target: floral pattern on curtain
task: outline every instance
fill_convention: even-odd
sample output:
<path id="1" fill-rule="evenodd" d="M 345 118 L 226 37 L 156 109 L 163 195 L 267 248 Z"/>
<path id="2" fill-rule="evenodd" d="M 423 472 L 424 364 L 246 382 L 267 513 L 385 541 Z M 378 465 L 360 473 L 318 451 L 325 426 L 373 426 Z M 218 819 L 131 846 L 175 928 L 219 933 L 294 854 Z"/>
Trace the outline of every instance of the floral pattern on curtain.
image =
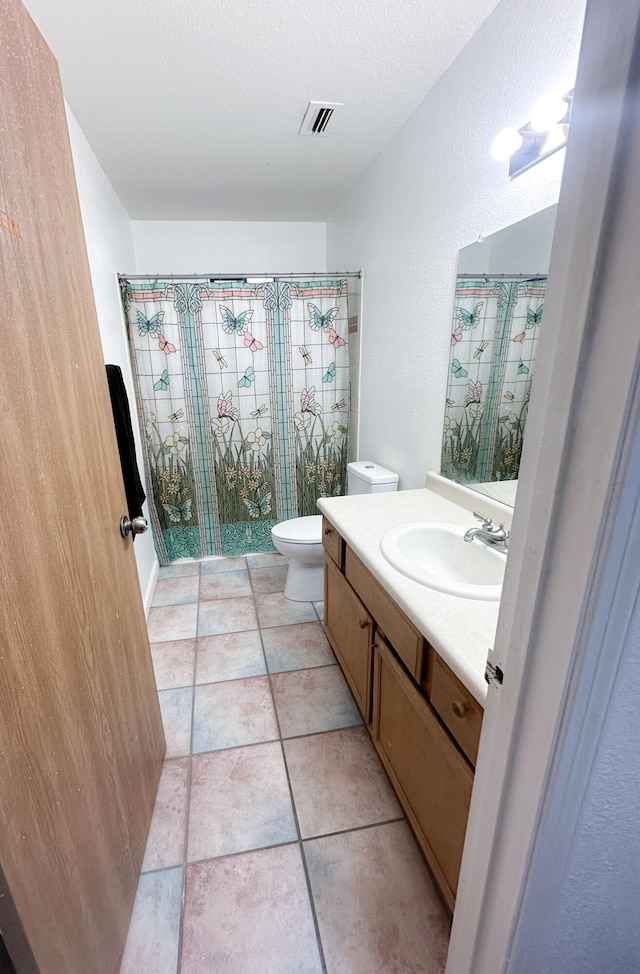
<path id="1" fill-rule="evenodd" d="M 460 278 L 456 285 L 441 465 L 442 474 L 463 484 L 517 479 L 545 294 L 545 279 L 473 280 Z"/>
<path id="2" fill-rule="evenodd" d="M 122 293 L 132 352 L 138 407 L 146 450 L 145 461 L 155 546 L 162 565 L 182 556 L 230 555 L 273 550 L 270 528 L 280 520 L 317 513 L 316 499 L 345 493 L 349 406 L 347 285 L 345 280 L 282 281 L 252 284 L 241 281 L 122 281 Z"/>

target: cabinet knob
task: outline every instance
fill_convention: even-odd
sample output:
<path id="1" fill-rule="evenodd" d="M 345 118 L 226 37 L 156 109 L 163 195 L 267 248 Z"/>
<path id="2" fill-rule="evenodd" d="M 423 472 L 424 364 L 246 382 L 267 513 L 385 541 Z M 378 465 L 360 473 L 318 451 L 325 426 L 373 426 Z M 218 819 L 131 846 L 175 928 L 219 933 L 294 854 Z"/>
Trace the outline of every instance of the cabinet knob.
<path id="1" fill-rule="evenodd" d="M 364 630 L 364 629 L 368 628 L 369 623 L 368 620 L 361 620 L 363 619 L 359 620 L 359 627 Z"/>
<path id="2" fill-rule="evenodd" d="M 468 704 L 464 702 L 454 701 L 452 705 L 452 709 L 455 715 L 460 718 L 464 717 L 468 711 Z"/>
<path id="3" fill-rule="evenodd" d="M 332 533 L 331 528 L 327 527 L 325 527 L 323 532 L 326 537 Z"/>

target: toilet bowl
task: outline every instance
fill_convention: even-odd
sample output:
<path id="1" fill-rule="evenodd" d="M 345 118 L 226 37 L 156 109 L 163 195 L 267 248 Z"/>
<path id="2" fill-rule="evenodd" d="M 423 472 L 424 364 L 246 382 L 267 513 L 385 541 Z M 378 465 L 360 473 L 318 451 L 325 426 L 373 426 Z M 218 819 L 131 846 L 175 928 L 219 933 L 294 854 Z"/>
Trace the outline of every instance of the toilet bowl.
<path id="1" fill-rule="evenodd" d="M 324 597 L 323 547 L 322 542 L 322 515 L 312 515 L 291 519 L 278 523 L 271 529 L 272 541 L 277 550 L 289 558 L 289 567 L 284 592 L 285 597 L 294 601 L 322 601 Z M 348 495 L 397 491 L 399 479 L 397 474 L 371 461 L 354 461 L 347 464 Z"/>
<path id="2" fill-rule="evenodd" d="M 276 524 L 271 530 L 272 541 L 277 550 L 290 560 L 284 591 L 285 598 L 295 601 L 322 601 L 324 593 L 323 570 L 322 514 L 293 518 Z"/>

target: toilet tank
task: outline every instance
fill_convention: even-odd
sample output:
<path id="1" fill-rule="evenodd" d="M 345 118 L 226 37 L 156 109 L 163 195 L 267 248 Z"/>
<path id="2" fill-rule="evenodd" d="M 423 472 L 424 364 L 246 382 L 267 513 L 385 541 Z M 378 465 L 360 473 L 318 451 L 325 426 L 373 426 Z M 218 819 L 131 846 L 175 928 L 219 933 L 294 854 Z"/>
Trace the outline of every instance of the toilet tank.
<path id="1" fill-rule="evenodd" d="M 399 478 L 397 474 L 371 461 L 362 461 L 350 462 L 347 466 L 347 491 L 349 495 L 393 491 L 397 491 Z"/>

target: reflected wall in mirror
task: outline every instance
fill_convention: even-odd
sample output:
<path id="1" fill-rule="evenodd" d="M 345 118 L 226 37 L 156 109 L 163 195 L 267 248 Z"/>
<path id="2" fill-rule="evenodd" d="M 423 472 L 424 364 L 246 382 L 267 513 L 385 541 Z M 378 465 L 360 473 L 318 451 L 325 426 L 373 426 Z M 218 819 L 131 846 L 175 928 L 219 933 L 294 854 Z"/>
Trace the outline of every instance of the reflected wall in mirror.
<path id="1" fill-rule="evenodd" d="M 538 339 L 542 323 L 546 281 L 556 210 L 553 206 L 460 250 L 451 329 L 451 347 L 443 437 L 441 471 L 444 476 L 482 491 L 504 502 L 513 504 L 535 365 Z"/>

